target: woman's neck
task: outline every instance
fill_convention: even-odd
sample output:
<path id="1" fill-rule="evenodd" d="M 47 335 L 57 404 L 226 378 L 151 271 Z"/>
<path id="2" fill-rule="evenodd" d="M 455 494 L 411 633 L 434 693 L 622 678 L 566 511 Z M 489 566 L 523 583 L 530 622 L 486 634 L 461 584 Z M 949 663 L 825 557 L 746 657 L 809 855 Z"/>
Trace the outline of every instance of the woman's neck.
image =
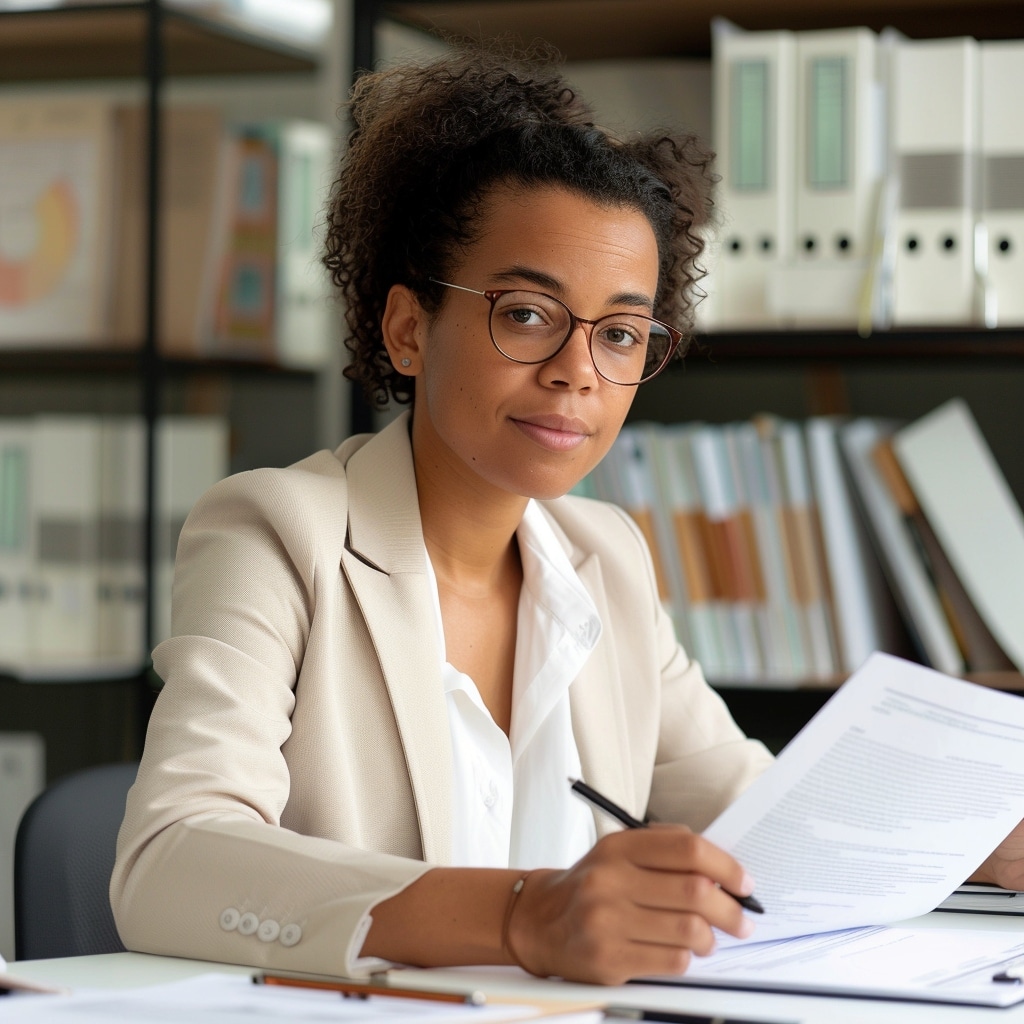
<path id="1" fill-rule="evenodd" d="M 491 486 L 467 468 L 449 451 L 427 443 L 417 445 L 414 434 L 413 455 L 423 536 L 435 573 L 440 581 L 482 588 L 505 581 L 513 563 L 518 568 L 518 551 L 514 543 L 514 537 L 529 499 Z"/>

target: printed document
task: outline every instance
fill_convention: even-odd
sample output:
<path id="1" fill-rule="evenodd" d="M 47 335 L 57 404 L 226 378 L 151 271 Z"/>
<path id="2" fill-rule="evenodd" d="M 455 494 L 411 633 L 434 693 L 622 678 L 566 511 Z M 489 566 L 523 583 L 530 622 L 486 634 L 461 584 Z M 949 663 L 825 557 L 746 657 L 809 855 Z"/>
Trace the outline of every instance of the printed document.
<path id="1" fill-rule="evenodd" d="M 367 999 L 343 998 L 336 992 L 253 984 L 248 976 L 211 973 L 168 983 L 131 988 L 81 990 L 69 995 L 33 995 L 5 997 L 0 1015 L 5 1023 L 44 1024 L 182 1024 L 223 1024 L 226 1020 L 243 1024 L 290 1024 L 295 1021 L 340 1024 L 520 1024 L 551 1011 L 546 1005 L 493 1003 L 483 1006 L 413 998 L 373 997 Z M 599 1010 L 567 1007 L 566 1014 L 548 1018 L 561 1024 L 602 1024 Z"/>
<path id="2" fill-rule="evenodd" d="M 872 927 L 916 917 L 934 909 L 961 884 L 1024 817 L 1024 699 L 958 680 L 889 655 L 873 654 L 783 751 L 775 764 L 707 829 L 704 835 L 736 856 L 752 874 L 765 915 L 751 917 L 757 929 L 745 942 L 720 934 L 718 953 L 692 962 L 686 980 L 755 978 L 759 987 L 770 987 L 771 979 L 814 979 L 816 990 L 846 989 L 859 976 L 866 987 L 884 964 L 888 989 L 915 989 L 920 972 L 914 937 Z M 970 961 L 991 990 L 989 964 L 1024 956 L 1024 936 L 998 932 L 988 943 L 974 930 L 960 943 L 950 943 L 942 957 L 918 950 L 932 965 L 932 979 L 962 977 Z M 811 936 L 782 948 L 761 946 L 768 940 L 783 940 Z M 1003 985 L 999 1004 L 1024 998 L 1024 994 L 1007 994 Z M 831 934 L 865 927 L 860 935 Z"/>

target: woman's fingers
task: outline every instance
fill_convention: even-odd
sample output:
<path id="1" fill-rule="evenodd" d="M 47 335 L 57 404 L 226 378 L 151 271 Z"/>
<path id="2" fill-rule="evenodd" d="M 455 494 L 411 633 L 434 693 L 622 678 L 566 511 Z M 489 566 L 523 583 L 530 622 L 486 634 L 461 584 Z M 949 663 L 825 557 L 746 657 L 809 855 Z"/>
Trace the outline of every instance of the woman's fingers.
<path id="1" fill-rule="evenodd" d="M 564 872 L 536 872 L 520 896 L 517 913 L 511 924 L 515 948 L 521 952 L 524 964 L 534 971 L 580 980 L 616 983 L 638 976 L 679 973 L 686 969 L 691 955 L 706 955 L 714 949 L 714 927 L 744 938 L 752 932 L 752 924 L 731 894 L 749 895 L 751 882 L 734 858 L 707 841 L 683 828 L 665 826 L 614 834 L 601 840 L 580 862 Z"/>
<path id="2" fill-rule="evenodd" d="M 604 845 L 626 847 L 625 856 L 640 867 L 671 872 L 686 871 L 705 876 L 736 896 L 752 894 L 753 883 L 740 863 L 728 853 L 702 837 L 681 826 L 656 825 L 647 829 L 623 831 L 607 837 L 593 849 L 600 850 Z"/>
<path id="3" fill-rule="evenodd" d="M 753 883 L 743 868 L 732 856 L 708 841 L 684 828 L 661 826 L 656 828 L 619 833 L 602 840 L 591 853 L 597 863 L 615 864 L 621 856 L 638 870 L 630 891 L 637 903 L 653 908 L 696 911 L 717 928 L 745 938 L 754 927 L 734 897 L 752 894 Z"/>
<path id="4" fill-rule="evenodd" d="M 633 898 L 639 907 L 671 915 L 690 914 L 712 926 L 737 937 L 745 938 L 752 934 L 755 926 L 735 898 L 705 876 L 696 874 L 677 874 L 665 872 L 644 872 L 639 876 Z M 711 950 L 692 947 L 698 953 L 705 955 Z"/>
<path id="5" fill-rule="evenodd" d="M 753 930 L 753 924 L 729 889 L 709 874 L 713 870 L 718 877 L 728 877 L 729 873 L 718 870 L 717 863 L 707 868 L 702 858 L 678 862 L 675 868 L 649 867 L 642 856 L 634 861 L 629 855 L 637 851 L 628 848 L 609 848 L 587 865 L 581 862 L 580 901 L 589 899 L 595 907 L 613 906 L 616 894 L 621 896 L 623 903 L 650 911 L 660 911 L 670 915 L 688 915 L 738 937 L 748 937 Z M 741 889 L 744 873 L 740 867 L 738 882 L 732 884 Z M 690 947 L 703 954 L 709 952 L 709 948 Z M 641 928 L 634 937 L 641 941 L 645 936 Z M 710 943 L 710 927 L 705 931 Z"/>

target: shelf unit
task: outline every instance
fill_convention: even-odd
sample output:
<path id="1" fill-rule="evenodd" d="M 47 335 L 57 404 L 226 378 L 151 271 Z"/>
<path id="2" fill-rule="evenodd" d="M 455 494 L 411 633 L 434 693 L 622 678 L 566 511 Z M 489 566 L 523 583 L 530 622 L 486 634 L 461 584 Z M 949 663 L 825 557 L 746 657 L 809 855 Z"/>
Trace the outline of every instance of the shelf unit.
<path id="1" fill-rule="evenodd" d="M 310 73 L 318 67 L 317 55 L 291 42 L 268 37 L 212 11 L 205 14 L 147 0 L 114 0 L 106 3 L 84 3 L 70 6 L 0 11 L 0 82 L 57 81 L 76 79 L 142 77 L 162 72 L 172 75 Z M 159 47 L 159 65 L 146 60 L 155 42 Z M 153 39 L 154 19 L 158 19 L 161 33 L 157 41 Z"/>
<path id="2" fill-rule="evenodd" d="M 979 38 L 1024 38 L 1024 7 L 1016 0 L 836 0 L 827 4 L 810 0 L 779 0 L 768 5 L 758 0 L 585 0 L 354 0 L 357 49 L 355 67 L 372 67 L 372 26 L 383 17 L 430 33 L 469 37 L 517 36 L 525 42 L 538 37 L 552 43 L 569 61 L 620 57 L 707 57 L 710 53 L 710 24 L 712 17 L 721 16 L 751 30 L 785 27 L 797 30 L 863 25 L 878 30 L 891 25 L 912 38 L 972 34 Z"/>
<path id="3" fill-rule="evenodd" d="M 310 408 L 321 399 L 321 384 L 315 371 L 287 369 L 265 362 L 219 359 L 197 360 L 162 357 L 156 336 L 161 138 L 159 112 L 164 108 L 168 79 L 195 76 L 319 76 L 322 54 L 247 26 L 215 8 L 177 8 L 168 0 L 105 3 L 74 3 L 30 9 L 0 10 L 0 87 L 67 86 L 72 82 L 130 81 L 142 85 L 149 126 L 146 159 L 147 229 L 144 330 L 138 348 L 4 347 L 0 350 L 0 406 L 5 414 L 30 412 L 34 402 L 52 412 L 89 407 L 89 391 L 117 392 L 105 411 L 142 413 L 147 423 L 146 564 L 153 566 L 154 433 L 169 399 L 184 407 L 209 404 L 211 394 L 235 387 L 302 391 L 285 415 L 298 412 L 312 428 L 286 461 L 308 454 L 317 439 Z M 3 730 L 38 730 L 47 742 L 49 778 L 97 761 L 138 757 L 155 690 L 147 664 L 132 673 L 69 673 L 58 680 L 0 676 L 0 706 L 4 706 Z M 54 711 L 57 704 L 78 707 L 77 729 Z M 147 573 L 147 608 L 152 608 L 152 570 Z M 273 461 L 253 453 L 249 462 Z"/>
<path id="4" fill-rule="evenodd" d="M 1024 460 L 1016 440 L 1024 430 L 1024 411 L 1018 397 L 1024 384 L 1024 328 L 985 329 L 948 327 L 876 331 L 863 337 L 853 330 L 722 331 L 699 337 L 684 361 L 639 391 L 630 417 L 666 422 L 684 419 L 729 420 L 768 410 L 797 417 L 830 412 L 893 415 L 899 406 L 908 417 L 922 414 L 964 386 L 986 396 L 985 409 L 974 408 L 1016 495 L 1024 505 Z M 912 38 L 972 35 L 979 39 L 1024 39 L 1024 6 L 1014 0 L 914 0 L 814 3 L 809 0 L 783 0 L 771 5 L 745 0 L 560 0 L 354 0 L 353 66 L 370 69 L 375 63 L 375 30 L 382 20 L 444 38 L 511 37 L 527 43 L 540 38 L 554 45 L 569 62 L 613 59 L 710 58 L 712 17 L 721 16 L 749 30 L 785 27 L 798 30 L 864 25 L 876 30 L 892 26 Z M 741 724 L 756 732 L 766 726 L 779 746 L 824 702 L 835 683 L 784 690 L 723 686 L 721 691 Z M 1024 689 L 1024 678 L 1018 673 L 980 673 L 970 678 L 984 685 L 1015 691 Z"/>

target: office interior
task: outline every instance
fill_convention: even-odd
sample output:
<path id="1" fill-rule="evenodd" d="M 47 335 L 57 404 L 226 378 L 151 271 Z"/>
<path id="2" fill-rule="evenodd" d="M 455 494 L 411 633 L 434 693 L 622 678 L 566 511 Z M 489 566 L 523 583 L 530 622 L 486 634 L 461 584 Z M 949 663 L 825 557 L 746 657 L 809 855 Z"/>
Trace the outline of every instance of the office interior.
<path id="1" fill-rule="evenodd" d="M 168 65 L 157 90 L 160 105 L 215 105 L 231 123 L 292 119 L 320 122 L 336 144 L 346 131 L 341 101 L 356 69 L 412 53 L 428 55 L 444 49 L 443 35 L 465 31 L 547 38 L 569 58 L 569 76 L 594 104 L 601 124 L 683 124 L 713 140 L 712 18 L 726 18 L 749 32 L 788 29 L 798 32 L 864 26 L 875 32 L 894 26 L 913 40 L 967 35 L 978 40 L 1024 40 L 1024 10 L 1017 2 L 937 0 L 925 3 L 840 2 L 826 5 L 790 0 L 768 6 L 741 0 L 679 4 L 674 0 L 308 0 L 242 4 L 165 0 L 161 31 L 168 34 Z M 637 392 L 630 422 L 726 424 L 764 413 L 800 421 L 819 415 L 883 417 L 913 422 L 956 396 L 967 402 L 1017 503 L 1024 504 L 1024 321 L 1009 325 L 947 324 L 874 331 L 863 338 L 853 326 L 726 328 L 719 342 L 712 325 L 685 360 Z M 60 343 L 37 347 L 0 339 L 0 419 L 56 414 L 119 416 L 152 415 L 218 416 L 228 423 L 228 472 L 293 462 L 320 448 L 333 448 L 348 432 L 381 426 L 395 411 L 373 412 L 341 377 L 340 309 L 333 307 L 331 340 L 316 366 L 281 366 L 273 358 L 169 360 L 164 366 L 99 345 L 93 353 Z M 0 870 L 8 878 L 19 812 L 45 784 L 88 765 L 137 759 L 158 682 L 143 664 L 131 672 L 38 674 L 0 670 Z M 59 32 L 47 38 L 43 18 L 75 17 L 71 5 L 0 2 L 0 104 L 67 92 L 140 104 L 152 101 L 153 84 L 146 76 L 144 24 L 152 3 L 94 4 L 100 18 L 129 19 L 109 34 L 113 72 L 97 66 L 67 66 Z M 778 751 L 823 704 L 841 680 L 811 685 L 723 684 L 719 689 L 742 727 Z M 213 25 L 212 36 L 286 55 L 284 71 L 272 61 L 232 70 L 234 59 L 189 52 L 190 39 L 174 33 L 200 22 L 194 46 L 202 47 L 204 17 Z M 0 955 L 13 958 L 10 921 L 0 923 Z M 1000 687 L 1024 690 L 1019 678 L 1006 676 Z"/>

